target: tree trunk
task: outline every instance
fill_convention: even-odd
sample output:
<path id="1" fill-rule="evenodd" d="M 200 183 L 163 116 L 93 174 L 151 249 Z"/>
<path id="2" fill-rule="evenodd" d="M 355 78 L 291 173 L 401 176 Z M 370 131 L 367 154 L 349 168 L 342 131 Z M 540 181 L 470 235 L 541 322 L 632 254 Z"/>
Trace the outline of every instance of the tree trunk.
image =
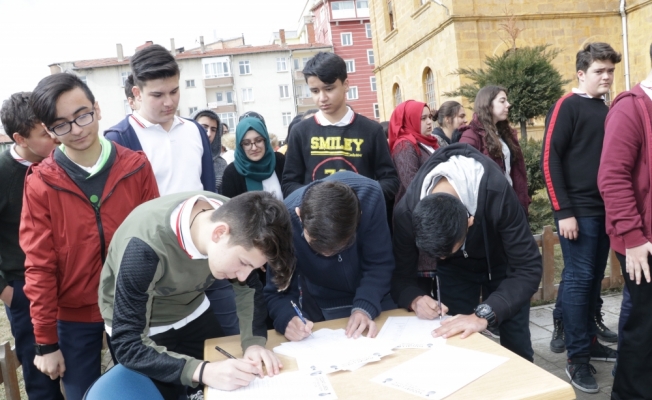
<path id="1" fill-rule="evenodd" d="M 527 141 L 527 120 L 522 120 L 520 121 L 521 139 Z"/>

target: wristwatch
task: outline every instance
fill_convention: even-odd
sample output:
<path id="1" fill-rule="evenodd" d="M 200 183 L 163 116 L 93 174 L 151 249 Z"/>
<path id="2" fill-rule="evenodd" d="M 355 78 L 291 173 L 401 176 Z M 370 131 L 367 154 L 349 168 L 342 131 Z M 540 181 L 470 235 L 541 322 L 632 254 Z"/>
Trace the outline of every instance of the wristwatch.
<path id="1" fill-rule="evenodd" d="M 58 343 L 53 343 L 55 344 L 44 345 L 40 344 L 36 344 L 34 345 L 35 349 L 35 354 L 39 356 L 41 356 L 52 353 L 60 349 Z"/>
<path id="2" fill-rule="evenodd" d="M 488 327 L 493 327 L 496 322 L 496 316 L 494 312 L 491 307 L 487 304 L 480 304 L 475 308 L 474 312 L 477 317 L 486 319 L 488 323 Z"/>

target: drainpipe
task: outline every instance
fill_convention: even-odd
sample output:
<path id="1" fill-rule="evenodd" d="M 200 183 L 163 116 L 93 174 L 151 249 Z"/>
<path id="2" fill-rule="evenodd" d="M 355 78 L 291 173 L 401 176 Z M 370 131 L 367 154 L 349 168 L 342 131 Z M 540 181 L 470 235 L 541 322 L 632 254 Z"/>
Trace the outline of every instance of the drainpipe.
<path id="1" fill-rule="evenodd" d="M 625 72 L 624 74 L 625 78 L 626 90 L 630 90 L 630 85 L 629 62 L 628 45 L 627 22 L 627 17 L 625 7 L 625 0 L 620 0 L 620 13 L 622 21 L 623 50 L 624 66 Z"/>
<path id="2" fill-rule="evenodd" d="M 442 0 L 432 0 L 434 3 L 440 6 L 441 6 L 446 9 L 447 15 L 450 15 L 449 9 L 440 1 Z"/>

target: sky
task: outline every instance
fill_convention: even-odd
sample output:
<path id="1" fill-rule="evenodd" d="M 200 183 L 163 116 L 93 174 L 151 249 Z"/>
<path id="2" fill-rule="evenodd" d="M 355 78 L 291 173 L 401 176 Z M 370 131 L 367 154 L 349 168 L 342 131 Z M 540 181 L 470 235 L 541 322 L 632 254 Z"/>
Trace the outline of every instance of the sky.
<path id="1" fill-rule="evenodd" d="M 195 48 L 199 46 L 199 37 L 204 36 L 205 43 L 244 35 L 246 44 L 257 45 L 268 44 L 273 32 L 283 28 L 287 31 L 296 30 L 306 0 L 187 0 L 174 2 L 167 0 L 0 0 L 0 102 L 16 92 L 33 90 L 39 80 L 50 73 L 47 65 L 59 62 L 112 57 L 117 57 L 116 44 L 122 43 L 125 57 L 133 55 L 135 48 L 149 40 L 170 49 L 170 38 L 175 38 L 175 47 Z"/>

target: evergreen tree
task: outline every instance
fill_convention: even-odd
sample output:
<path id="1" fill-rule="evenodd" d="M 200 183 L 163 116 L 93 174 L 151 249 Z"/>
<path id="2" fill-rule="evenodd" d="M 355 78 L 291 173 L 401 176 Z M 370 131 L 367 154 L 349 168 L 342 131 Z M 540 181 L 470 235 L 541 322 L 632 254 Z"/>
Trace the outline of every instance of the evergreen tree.
<path id="1" fill-rule="evenodd" d="M 561 52 L 556 49 L 549 49 L 549 45 L 540 45 L 535 47 L 512 48 L 500 55 L 487 57 L 485 63 L 487 67 L 483 69 L 463 68 L 456 71 L 457 74 L 467 77 L 472 83 L 464 84 L 456 91 L 443 94 L 450 97 L 461 95 L 471 102 L 475 100 L 477 92 L 483 87 L 489 85 L 497 85 L 505 87 L 508 91 L 508 100 L 511 104 L 509 115 L 510 121 L 520 123 L 522 139 L 527 139 L 526 125 L 529 119 L 546 115 L 549 109 L 563 94 L 563 86 L 571 80 L 563 80 L 561 75 L 550 62 Z"/>

